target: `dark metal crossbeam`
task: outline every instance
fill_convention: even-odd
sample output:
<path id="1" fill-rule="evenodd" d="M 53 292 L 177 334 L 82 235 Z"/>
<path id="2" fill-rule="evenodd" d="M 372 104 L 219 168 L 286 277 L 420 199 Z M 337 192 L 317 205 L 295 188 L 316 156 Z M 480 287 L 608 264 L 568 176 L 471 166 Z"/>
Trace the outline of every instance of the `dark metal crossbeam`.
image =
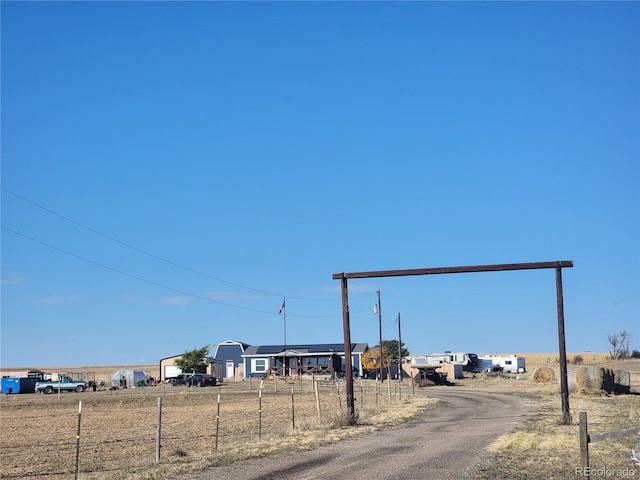
<path id="1" fill-rule="evenodd" d="M 563 261 L 539 262 L 486 265 L 464 266 L 440 267 L 410 269 L 391 270 L 362 272 L 340 273 L 334 273 L 332 278 L 337 280 L 343 278 L 350 279 L 401 276 L 429 275 L 440 274 L 466 273 L 536 269 L 554 268 L 559 267 L 564 268 L 569 267 L 573 267 L 573 262 L 568 259 Z"/>

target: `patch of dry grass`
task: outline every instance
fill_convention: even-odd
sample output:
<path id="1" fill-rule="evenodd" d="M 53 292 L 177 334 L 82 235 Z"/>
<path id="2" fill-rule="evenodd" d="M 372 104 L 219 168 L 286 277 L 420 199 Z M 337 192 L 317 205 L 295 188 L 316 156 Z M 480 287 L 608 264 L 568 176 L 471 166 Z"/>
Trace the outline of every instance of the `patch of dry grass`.
<path id="1" fill-rule="evenodd" d="M 534 410 L 533 415 L 513 432 L 498 439 L 490 448 L 494 453 L 475 478 L 482 479 L 576 479 L 576 467 L 580 467 L 579 427 L 578 422 L 580 411 L 587 411 L 589 433 L 598 433 L 632 427 L 640 425 L 640 397 L 633 395 L 610 396 L 604 395 L 573 395 L 569 398 L 573 423 L 569 425 L 561 425 L 560 401 L 557 391 L 547 391 L 535 396 L 529 396 Z M 630 458 L 632 448 L 638 442 L 638 438 L 625 438 L 589 444 L 591 468 L 615 470 L 631 469 L 636 468 L 636 474 L 640 474 L 640 470 L 634 464 Z"/>

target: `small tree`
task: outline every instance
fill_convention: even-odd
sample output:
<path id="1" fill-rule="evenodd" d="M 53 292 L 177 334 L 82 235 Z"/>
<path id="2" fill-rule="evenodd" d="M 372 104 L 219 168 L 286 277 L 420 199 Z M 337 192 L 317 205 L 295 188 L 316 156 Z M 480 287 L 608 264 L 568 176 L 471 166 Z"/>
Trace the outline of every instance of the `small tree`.
<path id="1" fill-rule="evenodd" d="M 619 351 L 619 359 L 622 360 L 626 359 L 630 357 L 630 338 L 632 334 L 625 330 L 621 330 L 619 334 L 621 339 Z"/>
<path id="2" fill-rule="evenodd" d="M 370 349 L 363 353 L 361 360 L 363 369 L 370 371 L 374 371 L 379 370 L 380 366 L 380 350 L 377 346 Z M 387 368 L 389 365 L 392 358 L 387 350 L 383 346 L 382 352 L 382 356 L 383 368 Z"/>
<path id="3" fill-rule="evenodd" d="M 609 343 L 611 347 L 609 351 L 610 357 L 613 360 L 623 360 L 629 357 L 629 348 L 631 333 L 623 329 L 617 333 L 611 333 L 607 334 L 607 338 Z"/>
<path id="4" fill-rule="evenodd" d="M 399 359 L 398 348 L 398 340 L 382 340 L 383 351 L 386 350 L 389 355 L 391 359 L 391 364 L 397 364 Z M 402 357 L 404 358 L 409 357 L 410 353 L 408 349 L 404 348 L 404 341 L 402 344 Z M 378 345 L 372 347 L 377 349 Z"/>
<path id="5" fill-rule="evenodd" d="M 205 373 L 207 364 L 206 357 L 209 354 L 210 346 L 206 345 L 200 348 L 194 347 L 194 349 L 190 351 L 185 351 L 181 358 L 175 361 L 175 365 L 181 369 L 183 373 Z"/>

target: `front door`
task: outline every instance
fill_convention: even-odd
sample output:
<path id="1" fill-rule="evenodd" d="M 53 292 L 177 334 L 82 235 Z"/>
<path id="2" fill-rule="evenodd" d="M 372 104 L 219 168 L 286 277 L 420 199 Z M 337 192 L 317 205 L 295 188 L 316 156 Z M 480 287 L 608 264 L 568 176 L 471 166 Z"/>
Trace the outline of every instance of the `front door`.
<path id="1" fill-rule="evenodd" d="M 226 363 L 226 371 L 225 378 L 234 378 L 235 374 L 234 368 L 234 364 L 233 360 L 227 360 Z"/>

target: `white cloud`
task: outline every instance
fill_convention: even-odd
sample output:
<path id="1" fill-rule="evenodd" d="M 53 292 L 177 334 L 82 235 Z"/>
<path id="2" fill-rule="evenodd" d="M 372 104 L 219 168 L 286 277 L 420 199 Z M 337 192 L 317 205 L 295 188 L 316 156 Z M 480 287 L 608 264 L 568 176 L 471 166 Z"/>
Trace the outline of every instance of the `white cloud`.
<path id="1" fill-rule="evenodd" d="M 12 272 L 7 272 L 2 274 L 1 283 L 5 285 L 23 285 L 27 283 L 25 277 L 18 273 Z"/>
<path id="2" fill-rule="evenodd" d="M 253 300 L 261 298 L 255 295 L 245 294 L 231 291 L 206 291 L 203 295 L 210 299 L 215 300 Z"/>
<path id="3" fill-rule="evenodd" d="M 184 305 L 192 303 L 195 300 L 194 297 L 186 296 L 171 296 L 167 297 L 163 297 L 159 302 L 166 305 Z"/>
<path id="4" fill-rule="evenodd" d="M 78 295 L 52 295 L 50 296 L 42 297 L 36 300 L 39 303 L 47 303 L 51 304 L 58 303 L 75 302 L 79 301 L 83 298 Z"/>

